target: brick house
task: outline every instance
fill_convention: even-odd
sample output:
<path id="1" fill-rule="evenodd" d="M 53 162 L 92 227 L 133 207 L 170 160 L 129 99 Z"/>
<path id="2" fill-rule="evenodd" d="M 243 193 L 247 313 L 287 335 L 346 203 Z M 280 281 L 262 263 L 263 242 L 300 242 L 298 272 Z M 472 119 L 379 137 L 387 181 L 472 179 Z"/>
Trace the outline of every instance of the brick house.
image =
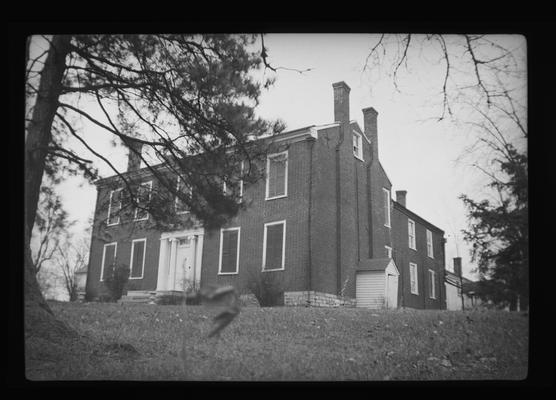
<path id="1" fill-rule="evenodd" d="M 128 284 L 128 294 L 182 291 L 185 280 L 197 287 L 213 284 L 231 284 L 244 294 L 253 275 L 272 277 L 283 288 L 285 305 L 355 305 L 374 308 L 393 307 L 445 309 L 444 270 L 444 232 L 406 208 L 406 191 L 396 191 L 396 201 L 391 199 L 391 183 L 379 161 L 377 123 L 377 113 L 372 107 L 363 109 L 364 128 L 349 119 L 349 87 L 345 82 L 332 84 L 334 97 L 334 123 L 322 126 L 311 126 L 281 133 L 272 139 L 278 150 L 267 157 L 265 178 L 253 184 L 241 185 L 242 199 L 250 205 L 220 229 L 208 230 L 199 225 L 189 230 L 163 232 L 144 229 L 136 222 L 149 218 L 148 214 L 135 216 L 126 221 L 111 217 L 118 188 L 117 176 L 97 181 L 97 199 L 87 280 L 87 296 L 93 298 L 103 292 L 103 269 L 115 260 L 130 265 L 131 275 Z M 158 185 L 148 171 L 130 157 L 128 177 L 142 182 L 147 191 Z M 110 205 L 107 212 L 98 205 L 107 199 Z M 110 235 L 110 239 L 100 239 L 100 232 Z M 186 210 L 180 217 L 191 218 Z"/>

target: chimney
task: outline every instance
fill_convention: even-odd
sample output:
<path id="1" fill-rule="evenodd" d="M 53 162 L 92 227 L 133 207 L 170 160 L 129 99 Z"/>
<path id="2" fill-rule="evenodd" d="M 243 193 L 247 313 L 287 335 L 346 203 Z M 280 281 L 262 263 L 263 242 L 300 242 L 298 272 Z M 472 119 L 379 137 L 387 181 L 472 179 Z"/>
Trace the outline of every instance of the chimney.
<path id="1" fill-rule="evenodd" d="M 378 142 L 377 123 L 377 119 L 378 113 L 373 107 L 369 107 L 362 110 L 364 119 L 364 133 L 369 139 L 371 143 L 372 159 L 374 161 L 378 161 Z"/>
<path id="2" fill-rule="evenodd" d="M 124 141 L 126 145 L 127 145 L 129 149 L 128 158 L 128 163 L 127 172 L 131 171 L 138 170 L 141 164 L 141 160 L 140 155 L 142 151 L 143 143 L 133 140 Z"/>
<path id="3" fill-rule="evenodd" d="M 407 191 L 403 190 L 402 190 L 394 192 L 396 193 L 396 201 L 404 207 L 406 207 L 406 199 Z"/>
<path id="4" fill-rule="evenodd" d="M 334 121 L 342 124 L 349 123 L 349 119 L 350 115 L 349 110 L 349 98 L 350 88 L 345 82 L 341 81 L 342 82 L 333 83 L 332 85 L 334 93 Z"/>
<path id="5" fill-rule="evenodd" d="M 461 257 L 455 257 L 454 259 L 453 257 L 454 269 L 454 273 L 459 277 L 463 276 L 462 275 L 462 266 L 461 261 L 462 261 Z"/>

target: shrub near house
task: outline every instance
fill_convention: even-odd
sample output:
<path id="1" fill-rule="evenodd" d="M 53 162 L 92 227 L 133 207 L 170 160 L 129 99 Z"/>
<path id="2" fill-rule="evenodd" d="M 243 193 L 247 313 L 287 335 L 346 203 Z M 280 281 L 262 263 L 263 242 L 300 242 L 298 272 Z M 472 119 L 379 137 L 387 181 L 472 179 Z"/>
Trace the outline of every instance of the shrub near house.
<path id="1" fill-rule="evenodd" d="M 397 202 L 391 199 L 392 185 L 379 161 L 378 150 L 377 113 L 372 107 L 363 110 L 364 128 L 349 118 L 349 86 L 343 82 L 334 83 L 334 122 L 327 125 L 305 127 L 258 140 L 269 140 L 272 144 L 265 165 L 265 179 L 251 184 L 237 182 L 235 186 L 245 207 L 221 229 L 204 229 L 176 199 L 174 206 L 179 220 L 192 222 L 190 229 L 163 231 L 144 228 L 150 217 L 148 213 L 121 218 L 115 214 L 121 204 L 119 196 L 123 185 L 116 176 L 97 181 L 98 194 L 86 291 L 90 297 L 100 294 L 103 272 L 111 259 L 130 263 L 129 290 L 165 293 L 182 292 L 184 281 L 192 282 L 193 287 L 230 284 L 241 293 L 249 293 L 253 281 L 280 281 L 282 301 L 287 305 L 296 304 L 329 306 L 350 305 L 381 307 L 445 308 L 444 279 L 444 232 L 406 208 L 405 191 L 397 191 Z M 149 191 L 156 190 L 158 184 L 148 169 L 138 169 L 138 163 L 130 161 L 127 177 Z M 108 209 L 100 207 L 108 202 Z"/>

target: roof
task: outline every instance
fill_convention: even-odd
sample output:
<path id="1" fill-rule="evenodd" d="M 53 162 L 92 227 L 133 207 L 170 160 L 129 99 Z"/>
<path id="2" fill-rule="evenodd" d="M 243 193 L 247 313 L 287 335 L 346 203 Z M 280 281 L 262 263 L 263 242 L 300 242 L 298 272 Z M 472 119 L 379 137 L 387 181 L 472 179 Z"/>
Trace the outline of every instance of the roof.
<path id="1" fill-rule="evenodd" d="M 362 260 L 358 263 L 357 270 L 366 271 L 384 271 L 394 259 L 388 258 L 374 258 L 372 259 L 368 259 Z"/>
<path id="2" fill-rule="evenodd" d="M 428 221 L 414 212 L 405 207 L 401 204 L 398 202 L 394 200 L 392 200 L 395 209 L 397 209 L 403 213 L 413 218 L 418 220 L 423 223 L 427 225 L 431 228 L 443 234 L 445 233 L 444 231 Z"/>
<path id="3" fill-rule="evenodd" d="M 448 270 L 445 270 L 445 279 L 448 283 L 459 287 L 460 283 L 460 277 L 458 276 L 454 273 Z M 463 277 L 462 276 L 463 284 L 466 285 L 472 285 L 476 282 L 474 282 L 467 278 Z"/>
<path id="4" fill-rule="evenodd" d="M 316 139 L 316 131 L 329 127 L 339 125 L 337 124 L 330 124 L 325 126 L 319 126 L 313 125 L 281 132 L 277 134 L 268 134 L 257 137 L 253 140 L 262 140 L 271 138 L 276 141 L 292 140 L 300 137 L 311 136 Z M 121 174 L 128 176 L 131 180 L 139 178 L 150 172 L 150 168 L 146 166 L 145 167 L 132 171 L 122 171 Z M 116 174 L 104 178 L 100 178 L 94 182 L 95 185 L 100 186 L 111 182 L 120 176 Z M 162 162 L 151 166 L 152 169 L 162 172 L 167 167 L 166 163 Z M 193 156 L 196 154 L 192 154 L 189 156 Z"/>

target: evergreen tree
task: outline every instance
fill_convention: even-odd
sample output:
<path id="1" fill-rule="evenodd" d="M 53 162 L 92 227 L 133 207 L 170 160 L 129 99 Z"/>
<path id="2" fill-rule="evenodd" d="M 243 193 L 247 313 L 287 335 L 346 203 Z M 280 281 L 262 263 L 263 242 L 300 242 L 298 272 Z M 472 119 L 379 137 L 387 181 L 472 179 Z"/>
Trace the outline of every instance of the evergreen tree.
<path id="1" fill-rule="evenodd" d="M 265 142 L 251 139 L 282 130 L 284 125 L 279 122 L 270 123 L 255 117 L 254 110 L 262 89 L 272 83 L 271 78 L 259 83 L 251 73 L 267 63 L 255 47 L 256 35 L 162 35 L 83 35 L 42 37 L 50 43 L 44 53 L 28 59 L 27 84 L 28 105 L 25 150 L 25 281 L 26 327 L 49 326 L 67 333 L 68 329 L 55 320 L 38 287 L 30 247 L 31 234 L 36 218 L 38 200 L 43 175 L 83 172 L 90 181 L 98 177 L 95 163 L 83 155 L 83 151 L 69 145 L 72 139 L 92 157 L 105 162 L 119 178 L 118 184 L 125 188 L 127 202 L 131 208 L 146 207 L 156 221 L 167 224 L 164 199 L 178 197 L 205 226 L 214 227 L 222 224 L 239 210 L 240 206 L 233 195 L 222 193 L 222 180 L 231 179 L 252 182 L 263 176 L 258 161 L 264 158 L 267 150 Z M 80 119 L 95 124 L 117 144 L 124 143 L 146 166 L 158 182 L 161 196 L 154 196 L 150 205 L 143 203 L 136 184 L 114 166 L 107 157 L 94 149 L 80 130 Z M 176 176 L 191 190 L 177 191 Z M 139 148 L 146 146 L 154 155 L 149 160 Z"/>

